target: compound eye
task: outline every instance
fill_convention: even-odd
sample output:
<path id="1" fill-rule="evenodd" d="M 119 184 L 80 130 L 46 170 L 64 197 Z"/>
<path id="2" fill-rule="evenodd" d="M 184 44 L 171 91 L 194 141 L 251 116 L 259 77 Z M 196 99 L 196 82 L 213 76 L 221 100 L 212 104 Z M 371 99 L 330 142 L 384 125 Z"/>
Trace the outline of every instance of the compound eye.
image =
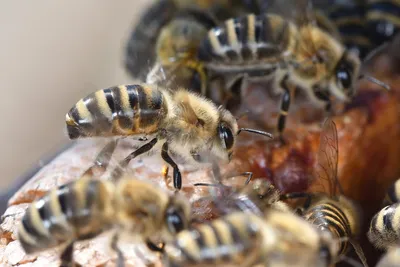
<path id="1" fill-rule="evenodd" d="M 229 150 L 230 149 L 233 147 L 234 139 L 234 137 L 231 129 L 223 124 L 220 124 L 219 129 L 219 134 L 222 141 L 223 139 L 223 144 L 225 148 Z"/>
<path id="2" fill-rule="evenodd" d="M 351 75 L 347 69 L 342 68 L 337 71 L 337 78 L 341 84 L 342 84 L 343 88 L 350 88 L 351 86 Z"/>
<path id="3" fill-rule="evenodd" d="M 183 219 L 181 215 L 177 210 L 173 209 L 171 210 L 169 210 L 166 215 L 166 220 L 168 229 L 171 233 L 175 234 L 185 229 L 185 224 Z"/>

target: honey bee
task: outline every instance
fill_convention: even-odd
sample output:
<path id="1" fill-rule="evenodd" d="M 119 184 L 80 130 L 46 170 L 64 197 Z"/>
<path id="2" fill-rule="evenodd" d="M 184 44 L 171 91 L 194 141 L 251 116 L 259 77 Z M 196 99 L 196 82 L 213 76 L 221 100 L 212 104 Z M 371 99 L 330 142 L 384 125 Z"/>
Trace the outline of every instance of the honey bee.
<path id="1" fill-rule="evenodd" d="M 210 222 L 197 225 L 189 230 L 185 230 L 177 234 L 172 242 L 166 243 L 163 254 L 164 265 L 171 267 L 188 266 L 192 267 L 197 266 L 281 266 L 331 266 L 334 262 L 338 247 L 336 242 L 332 242 L 329 233 L 320 233 L 313 226 L 294 214 L 270 209 L 263 218 L 252 213 L 242 212 L 235 212 Z"/>
<path id="2" fill-rule="evenodd" d="M 338 155 L 338 139 L 336 125 L 329 117 L 324 123 L 321 135 L 320 147 L 318 153 L 318 163 L 315 172 L 314 178 L 316 179 L 313 187 L 318 191 L 311 193 L 290 193 L 283 196 L 282 199 L 305 198 L 304 206 L 300 210 L 301 215 L 309 222 L 322 231 L 329 232 L 335 240 L 341 240 L 339 252 L 339 255 L 344 255 L 347 251 L 349 242 L 353 246 L 364 266 L 368 266 L 362 250 L 358 243 L 354 239 L 359 235 L 361 224 L 360 212 L 355 203 L 343 195 L 341 187 L 337 177 Z M 322 183 L 327 182 L 328 188 Z"/>
<path id="3" fill-rule="evenodd" d="M 367 28 L 371 42 L 373 42 L 376 47 L 387 41 L 389 41 L 399 32 L 400 26 L 400 2 L 396 0 L 367 0 L 366 16 L 366 20 Z"/>
<path id="4" fill-rule="evenodd" d="M 313 24 L 310 10 L 304 10 L 303 18 L 299 19 L 299 23 L 276 14 L 266 13 L 261 15 L 249 14 L 247 16 L 228 19 L 221 25 L 211 29 L 201 44 L 198 55 L 199 60 L 203 62 L 210 76 L 217 75 L 229 77 L 227 86 L 235 85 L 230 89 L 240 94 L 244 92 L 247 82 L 257 80 L 272 81 L 272 87 L 276 93 L 282 94 L 281 109 L 277 124 L 278 131 L 281 136 L 285 126 L 286 119 L 295 89 L 303 90 L 314 105 L 330 110 L 332 99 L 347 102 L 354 96 L 356 80 L 362 77 L 378 83 L 370 76 L 360 75 L 360 60 L 357 55 L 347 50 L 343 44 L 329 34 Z M 302 5 L 308 8 L 310 5 Z M 301 5 L 296 1 L 297 6 Z"/>
<path id="5" fill-rule="evenodd" d="M 397 222 L 398 212 L 400 209 L 400 199 L 399 201 L 400 193 L 400 178 L 388 189 L 384 202 L 387 206 L 381 210 L 373 217 L 371 221 L 369 230 L 367 235 L 371 243 L 378 248 L 385 249 L 397 245 L 400 241 L 400 235 L 397 229 Z"/>
<path id="6" fill-rule="evenodd" d="M 327 5 L 320 6 L 322 1 L 312 1 L 318 9 L 320 7 L 329 19 L 336 27 L 339 33 L 339 40 L 351 51 L 355 52 L 360 58 L 364 58 L 373 47 L 366 25 L 366 1 L 353 0 L 345 1 L 339 1 L 336 0 L 332 1 L 325 1 Z"/>
<path id="7" fill-rule="evenodd" d="M 400 265 L 400 249 L 397 245 L 397 247 L 390 248 L 388 251 L 377 264 L 376 267 L 395 267 Z"/>
<path id="8" fill-rule="evenodd" d="M 289 212 L 289 208 L 284 202 L 280 200 L 281 194 L 279 190 L 268 180 L 261 178 L 252 181 L 253 172 L 246 172 L 241 175 L 248 175 L 244 185 L 240 187 L 231 185 L 199 183 L 194 184 L 194 186 L 211 186 L 220 189 L 219 192 L 215 192 L 211 191 L 211 196 L 212 200 L 220 211 L 224 214 L 228 214 L 235 211 L 252 212 L 259 216 L 263 216 L 264 212 L 270 209 L 275 209 Z"/>
<path id="9" fill-rule="evenodd" d="M 155 135 L 150 141 L 133 152 L 120 162 L 120 168 L 126 167 L 130 160 L 146 152 L 161 150 L 162 159 L 173 168 L 173 180 L 174 188 L 180 189 L 182 185 L 181 174 L 177 164 L 171 157 L 170 153 L 179 157 L 186 163 L 197 165 L 219 161 L 228 162 L 232 156 L 237 135 L 244 131 L 260 134 L 272 138 L 269 133 L 247 128 L 239 128 L 236 120 L 229 111 L 194 93 L 181 89 L 172 91 L 164 88 L 147 85 L 134 84 L 136 85 L 123 85 L 97 91 L 80 100 L 76 104 L 66 115 L 66 123 L 68 135 L 72 139 L 83 137 L 102 137 L 145 136 Z M 116 145 L 110 145 L 105 148 L 110 150 L 104 154 L 111 155 Z"/>
<path id="10" fill-rule="evenodd" d="M 188 227 L 190 215 L 190 206 L 184 198 L 178 194 L 171 195 L 149 183 L 125 177 L 116 183 L 108 181 L 92 179 L 87 175 L 78 180 L 61 186 L 48 192 L 45 196 L 33 202 L 28 208 L 18 229 L 18 239 L 26 253 L 37 253 L 61 245 L 66 245 L 60 258 L 65 267 L 73 263 L 73 251 L 75 242 L 92 238 L 109 229 L 116 229 L 111 242 L 111 247 L 118 255 L 118 262 L 123 264 L 123 256 L 118 247 L 118 241 L 123 235 L 137 237 L 144 241 L 150 249 L 156 250 L 157 246 L 153 243 L 159 240 L 168 241 L 177 233 Z"/>

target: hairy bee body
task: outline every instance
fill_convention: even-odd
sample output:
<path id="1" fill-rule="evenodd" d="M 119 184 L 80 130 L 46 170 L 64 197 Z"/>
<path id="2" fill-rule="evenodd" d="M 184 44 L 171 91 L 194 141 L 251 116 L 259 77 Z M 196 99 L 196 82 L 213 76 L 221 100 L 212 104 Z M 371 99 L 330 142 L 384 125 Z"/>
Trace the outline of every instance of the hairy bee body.
<path id="1" fill-rule="evenodd" d="M 116 241 L 121 234 L 140 238 L 145 242 L 167 241 L 179 231 L 189 226 L 190 207 L 186 200 L 178 195 L 171 196 L 167 193 L 149 183 L 126 177 L 115 184 L 109 181 L 91 179 L 89 176 L 84 176 L 80 179 L 64 185 L 49 192 L 44 196 L 31 204 L 23 217 L 18 229 L 18 238 L 26 253 L 33 253 L 42 251 L 62 244 L 66 244 L 73 248 L 74 242 L 92 238 L 111 228 L 119 230 L 115 232 Z M 112 249 L 117 250 L 116 245 Z M 68 253 L 72 253 L 72 248 Z M 72 260 L 71 256 L 67 258 Z"/>
<path id="2" fill-rule="evenodd" d="M 390 186 L 387 192 L 384 200 L 384 204 L 387 205 L 374 216 L 371 221 L 370 226 L 368 233 L 368 237 L 371 243 L 377 247 L 386 249 L 391 246 L 395 246 L 400 240 L 400 236 L 399 227 L 397 226 L 400 209 L 400 179 L 398 179 Z"/>
<path id="3" fill-rule="evenodd" d="M 168 266 L 214 266 L 218 265 L 231 266 L 253 266 L 259 264 L 263 266 L 328 266 L 337 248 L 334 243 L 328 243 L 326 237 L 320 234 L 310 225 L 293 214 L 271 210 L 264 219 L 252 213 L 236 212 L 204 224 L 199 225 L 190 230 L 183 231 L 177 235 L 174 241 L 165 245 L 164 263 Z"/>
<path id="4" fill-rule="evenodd" d="M 314 225 L 319 229 L 331 233 L 332 237 L 337 240 L 349 239 L 357 235 L 360 227 L 360 221 L 356 214 L 356 209 L 350 200 L 342 196 L 335 198 L 331 198 L 321 195 L 315 199 L 309 208 L 304 211 L 303 217 L 309 222 Z M 339 254 L 346 254 L 348 246 L 348 241 L 340 242 Z"/>
<path id="5" fill-rule="evenodd" d="M 400 249 L 397 245 L 396 247 L 390 248 L 386 253 L 380 260 L 377 264 L 376 267 L 396 267 L 400 265 Z"/>
<path id="6" fill-rule="evenodd" d="M 26 211 L 18 230 L 18 238 L 22 246 L 26 253 L 31 253 L 38 252 L 74 240 L 80 240 L 91 238 L 110 227 L 113 223 L 113 186 L 111 183 L 104 181 L 81 179 L 76 182 L 73 182 L 52 190 L 42 198 L 33 202 Z"/>
<path id="7" fill-rule="evenodd" d="M 370 241 L 374 245 L 379 248 L 385 249 L 398 243 L 400 239 L 400 234 L 398 226 L 398 220 L 400 208 L 400 203 L 396 203 L 385 207 L 374 216 L 371 221 L 370 228 L 368 232 L 368 237 Z"/>
<path id="8" fill-rule="evenodd" d="M 367 5 L 366 20 L 367 24 L 367 28 L 370 38 L 371 42 L 373 42 L 375 46 L 377 46 L 387 41 L 391 40 L 394 36 L 400 29 L 400 1 L 396 0 L 368 0 Z"/>

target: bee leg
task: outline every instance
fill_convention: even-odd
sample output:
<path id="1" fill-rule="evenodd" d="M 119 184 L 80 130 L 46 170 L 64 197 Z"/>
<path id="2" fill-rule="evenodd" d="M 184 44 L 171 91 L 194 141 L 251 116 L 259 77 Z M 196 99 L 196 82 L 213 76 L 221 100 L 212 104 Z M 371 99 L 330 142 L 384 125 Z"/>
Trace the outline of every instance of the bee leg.
<path id="1" fill-rule="evenodd" d="M 177 165 L 168 154 L 168 144 L 169 143 L 165 142 L 162 147 L 161 155 L 164 161 L 168 163 L 173 169 L 173 180 L 174 188 L 178 190 L 180 190 L 182 186 L 182 180 L 180 171 Z"/>
<path id="2" fill-rule="evenodd" d="M 168 165 L 164 165 L 162 169 L 162 172 L 163 178 L 167 188 L 171 190 L 173 190 L 173 189 L 170 185 L 170 181 L 171 181 L 169 176 L 168 175 L 169 171 L 169 167 Z"/>
<path id="3" fill-rule="evenodd" d="M 282 144 L 285 144 L 285 142 L 282 135 L 286 124 L 286 117 L 287 117 L 290 106 L 291 100 L 291 90 L 289 89 L 288 82 L 288 76 L 285 76 L 282 81 L 281 84 L 282 89 L 283 88 L 284 92 L 281 99 L 280 110 L 277 126 L 280 140 Z"/>
<path id="4" fill-rule="evenodd" d="M 84 176 L 89 175 L 89 176 L 93 176 L 93 171 L 94 169 L 98 169 L 103 173 L 105 172 L 107 168 L 113 154 L 118 143 L 118 139 L 117 139 L 108 143 L 98 154 L 93 164 L 89 169 L 85 171 Z"/>
<path id="5" fill-rule="evenodd" d="M 152 242 L 153 241 L 147 240 L 146 242 L 146 246 L 147 246 L 149 250 L 156 252 L 164 253 L 162 252 L 164 252 L 164 248 L 165 244 L 163 242 L 160 247 Z"/>
<path id="6" fill-rule="evenodd" d="M 282 195 L 281 194 L 280 200 L 288 200 L 292 199 L 305 198 L 305 201 L 303 206 L 301 209 L 297 209 L 296 212 L 297 213 L 302 214 L 304 210 L 306 210 L 310 207 L 312 198 L 312 194 L 305 192 L 296 192 L 294 193 L 289 193 Z"/>
<path id="7" fill-rule="evenodd" d="M 111 178 L 113 180 L 120 178 L 124 169 L 129 163 L 131 160 L 138 156 L 151 150 L 157 142 L 158 140 L 159 139 L 155 138 L 148 143 L 140 147 L 127 156 L 126 158 L 119 162 L 118 166 L 112 171 Z"/>
<path id="8" fill-rule="evenodd" d="M 61 260 L 60 267 L 71 267 L 75 266 L 73 258 L 74 242 L 73 240 L 71 243 L 67 245 L 61 254 L 60 259 Z"/>
<path id="9" fill-rule="evenodd" d="M 111 243 L 111 247 L 117 254 L 117 267 L 123 267 L 125 266 L 124 261 L 124 256 L 122 252 L 119 248 L 118 246 L 119 234 L 117 233 L 115 233 L 112 238 Z"/>

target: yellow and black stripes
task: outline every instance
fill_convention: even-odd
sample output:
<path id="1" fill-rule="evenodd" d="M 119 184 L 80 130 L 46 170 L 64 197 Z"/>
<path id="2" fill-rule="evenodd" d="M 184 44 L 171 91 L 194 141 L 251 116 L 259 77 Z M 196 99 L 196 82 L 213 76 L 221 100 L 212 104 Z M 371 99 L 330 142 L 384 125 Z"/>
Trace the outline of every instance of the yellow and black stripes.
<path id="1" fill-rule="evenodd" d="M 372 47 L 371 41 L 368 37 L 368 33 L 365 26 L 366 22 L 365 18 L 366 12 L 366 8 L 364 4 L 365 3 L 353 1 L 346 4 L 342 4 L 334 3 L 332 8 L 331 8 L 326 11 L 329 18 L 334 24 L 337 28 L 340 33 L 343 42 L 347 48 L 358 51 L 361 57 L 364 57 L 367 53 Z"/>
<path id="2" fill-rule="evenodd" d="M 246 256 L 256 244 L 256 236 L 259 229 L 255 225 L 259 224 L 259 218 L 251 214 L 237 212 L 213 221 L 210 223 L 197 226 L 191 230 L 184 231 L 178 234 L 174 242 L 166 245 L 165 250 L 165 262 L 169 267 L 192 266 L 199 266 L 223 264 L 240 264 Z"/>
<path id="3" fill-rule="evenodd" d="M 400 202 L 400 179 L 399 179 L 389 187 L 385 196 L 384 203 L 386 205 L 388 205 Z"/>
<path id="4" fill-rule="evenodd" d="M 278 16 L 270 14 L 265 14 L 258 16 L 250 14 L 244 17 L 230 19 L 225 21 L 224 25 L 211 29 L 199 49 L 199 59 L 207 63 L 230 64 L 249 64 L 258 62 L 264 59 L 270 59 L 280 56 L 289 46 L 293 37 L 290 33 L 290 22 L 286 21 L 282 18 Z"/>
<path id="5" fill-rule="evenodd" d="M 319 229 L 329 231 L 333 237 L 338 239 L 343 238 L 350 238 L 352 235 L 349 221 L 345 214 L 340 207 L 331 202 L 326 203 L 321 203 L 311 207 L 311 208 L 306 211 L 303 217 L 309 222 L 314 225 Z M 347 248 L 348 242 L 342 242 L 339 251 L 340 255 L 341 254 L 345 253 Z"/>
<path id="6" fill-rule="evenodd" d="M 367 7 L 366 17 L 367 23 L 367 28 L 370 40 L 377 46 L 384 42 L 388 41 L 399 31 L 400 27 L 400 0 L 368 0 Z"/>
<path id="7" fill-rule="evenodd" d="M 123 85 L 97 91 L 78 101 L 76 105 L 70 110 L 66 116 L 66 121 L 68 134 L 71 139 L 75 139 L 80 137 L 99 136 L 122 136 L 156 132 L 159 121 L 167 114 L 167 110 L 163 93 L 157 89 L 144 85 L 137 85 Z"/>
<path id="8" fill-rule="evenodd" d="M 375 215 L 371 221 L 370 228 L 368 234 L 369 239 L 376 247 L 385 248 L 389 246 L 397 244 L 400 239 L 400 226 L 399 228 L 400 220 L 400 203 L 396 203 L 385 207 Z"/>
<path id="9" fill-rule="evenodd" d="M 66 242 L 88 238 L 98 233 L 107 225 L 101 224 L 102 220 L 101 216 L 94 216 L 94 214 L 98 215 L 111 199 L 105 194 L 103 183 L 99 181 L 86 179 L 79 180 L 62 186 L 49 192 L 43 197 L 33 202 L 27 210 L 19 226 L 18 233 L 18 238 L 22 246 L 26 253 L 38 252 L 58 245 Z"/>

